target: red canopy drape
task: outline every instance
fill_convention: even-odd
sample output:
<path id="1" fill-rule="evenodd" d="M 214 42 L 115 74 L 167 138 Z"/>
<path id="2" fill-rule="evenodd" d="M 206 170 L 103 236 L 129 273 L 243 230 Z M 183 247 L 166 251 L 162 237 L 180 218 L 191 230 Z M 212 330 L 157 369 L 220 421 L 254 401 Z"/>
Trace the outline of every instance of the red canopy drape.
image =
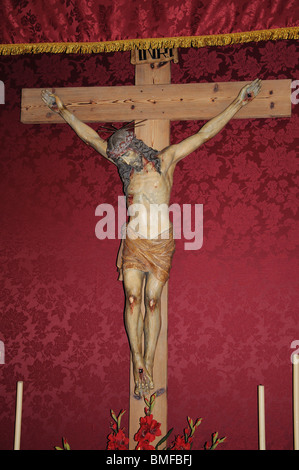
<path id="1" fill-rule="evenodd" d="M 96 0 L 81 1 L 51 0 L 44 2 L 36 0 L 3 0 L 2 5 L 0 40 L 0 53 L 5 54 L 16 54 L 28 52 L 96 52 L 154 47 L 196 47 L 273 39 L 299 38 L 299 8 L 297 0 L 278 0 L 267 2 L 259 0 L 230 0 L 226 2 L 219 0 L 149 0 Z"/>

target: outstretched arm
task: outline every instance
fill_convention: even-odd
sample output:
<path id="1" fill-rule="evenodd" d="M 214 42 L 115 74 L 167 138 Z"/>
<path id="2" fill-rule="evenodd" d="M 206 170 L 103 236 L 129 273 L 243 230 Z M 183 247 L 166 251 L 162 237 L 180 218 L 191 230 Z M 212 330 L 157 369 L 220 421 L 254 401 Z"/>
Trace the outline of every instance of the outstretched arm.
<path id="1" fill-rule="evenodd" d="M 216 135 L 230 120 L 240 109 L 254 99 L 260 91 L 261 87 L 261 79 L 256 79 L 250 84 L 243 87 L 235 100 L 221 113 L 207 122 L 197 133 L 184 140 L 178 144 L 171 146 L 168 150 L 171 155 L 171 164 L 176 163 L 197 149 L 202 144 Z"/>
<path id="2" fill-rule="evenodd" d="M 98 152 L 103 156 L 113 163 L 115 163 L 110 159 L 109 159 L 106 153 L 107 146 L 107 142 L 99 137 L 96 131 L 78 119 L 73 113 L 68 110 L 58 96 L 52 93 L 47 90 L 43 90 L 41 94 L 43 101 L 48 105 L 50 109 L 59 114 L 72 128 L 77 134 L 86 144 L 91 146 Z"/>

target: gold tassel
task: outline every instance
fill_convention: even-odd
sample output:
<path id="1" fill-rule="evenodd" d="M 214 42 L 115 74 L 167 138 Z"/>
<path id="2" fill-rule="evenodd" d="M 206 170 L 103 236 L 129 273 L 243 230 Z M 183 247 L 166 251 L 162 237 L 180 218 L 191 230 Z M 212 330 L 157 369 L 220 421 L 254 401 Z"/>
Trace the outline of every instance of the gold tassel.
<path id="1" fill-rule="evenodd" d="M 0 55 L 35 54 L 43 53 L 86 54 L 120 51 L 127 51 L 137 49 L 146 49 L 177 48 L 181 47 L 186 48 L 192 47 L 197 48 L 211 46 L 222 46 L 239 43 L 256 42 L 270 40 L 295 39 L 299 39 L 299 27 L 291 27 L 287 28 L 282 28 L 235 33 L 212 35 L 183 37 L 161 38 L 135 39 L 101 42 L 91 42 L 73 43 L 69 42 L 55 43 L 38 43 L 16 44 L 0 44 Z"/>

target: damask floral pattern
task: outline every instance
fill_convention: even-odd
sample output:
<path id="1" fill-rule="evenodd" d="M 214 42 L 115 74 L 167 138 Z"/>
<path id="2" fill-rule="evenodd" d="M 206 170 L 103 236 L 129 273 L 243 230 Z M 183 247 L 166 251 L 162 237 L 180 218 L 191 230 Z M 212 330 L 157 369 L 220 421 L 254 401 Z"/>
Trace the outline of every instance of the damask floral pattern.
<path id="1" fill-rule="evenodd" d="M 98 240 L 95 235 L 97 204 L 111 202 L 117 208 L 117 197 L 122 194 L 122 186 L 115 168 L 84 145 L 66 125 L 24 125 L 20 123 L 21 89 L 27 87 L 117 85 L 134 85 L 134 68 L 130 63 L 130 52 L 112 54 L 77 56 L 52 55 L 0 57 L 0 79 L 5 82 L 6 103 L 0 107 L 1 139 L 1 215 L 0 339 L 5 345 L 5 364 L 0 366 L 0 449 L 12 449 L 16 380 L 24 380 L 22 449 L 51 449 L 65 435 L 73 448 L 104 449 L 109 431 L 109 409 L 128 409 L 129 351 L 123 323 L 123 288 L 117 277 L 115 265 L 119 240 Z M 265 384 L 267 432 L 267 449 L 292 449 L 291 342 L 298 338 L 298 263 L 297 259 L 298 231 L 297 215 L 299 118 L 298 105 L 292 105 L 292 118 L 233 120 L 217 136 L 181 162 L 175 172 L 172 201 L 181 204 L 204 204 L 204 242 L 199 251 L 184 251 L 183 240 L 178 241 L 169 283 L 169 369 L 168 396 L 169 422 L 178 430 L 188 415 L 203 416 L 201 431 L 204 436 L 215 430 L 228 437 L 221 449 L 257 449 L 256 385 Z M 203 49 L 180 49 L 180 62 L 172 65 L 172 83 L 263 79 L 297 79 L 299 48 L 295 40 Z M 202 122 L 172 122 L 172 143 L 177 142 L 197 131 Z M 97 124 L 91 124 L 105 139 L 109 135 Z M 128 427 L 126 415 L 122 423 Z"/>
<path id="2" fill-rule="evenodd" d="M 179 0 L 135 0 L 129 3 L 125 0 L 91 0 L 83 2 L 64 0 L 52 0 L 46 4 L 35 0 L 7 0 L 1 4 L 1 21 L 0 44 L 59 42 L 90 42 L 113 41 L 142 38 L 156 38 L 223 34 L 299 26 L 298 19 L 298 9 L 296 0 L 276 0 L 270 4 L 262 3 L 258 0 L 233 0 L 229 2 L 202 0 L 185 0 L 183 3 Z"/>

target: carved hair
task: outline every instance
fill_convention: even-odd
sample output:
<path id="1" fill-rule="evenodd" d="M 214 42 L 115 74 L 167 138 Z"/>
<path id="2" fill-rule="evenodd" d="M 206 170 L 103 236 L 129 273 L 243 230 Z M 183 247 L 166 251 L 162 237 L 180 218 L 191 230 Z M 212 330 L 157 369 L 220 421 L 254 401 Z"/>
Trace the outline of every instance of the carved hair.
<path id="1" fill-rule="evenodd" d="M 122 155 L 129 149 L 136 151 L 140 157 L 140 167 L 134 167 L 134 171 L 141 171 L 143 167 L 142 160 L 142 156 L 147 160 L 153 162 L 157 172 L 161 174 L 161 164 L 160 160 L 157 156 L 159 152 L 146 145 L 143 141 L 136 138 L 132 132 L 125 128 L 122 128 L 112 134 L 107 143 L 107 156 L 116 163 L 121 178 L 124 186 L 124 193 L 127 194 L 127 190 L 130 182 L 130 175 L 133 167 L 122 160 Z"/>

